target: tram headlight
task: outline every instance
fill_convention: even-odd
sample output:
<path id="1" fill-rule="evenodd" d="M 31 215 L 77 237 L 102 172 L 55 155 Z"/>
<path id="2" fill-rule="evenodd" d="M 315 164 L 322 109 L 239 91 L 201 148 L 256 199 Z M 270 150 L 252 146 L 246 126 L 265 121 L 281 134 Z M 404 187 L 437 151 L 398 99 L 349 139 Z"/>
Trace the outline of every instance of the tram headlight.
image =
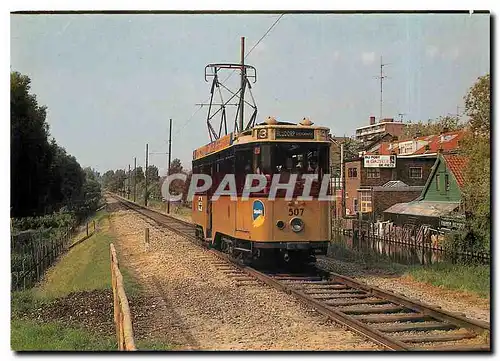
<path id="1" fill-rule="evenodd" d="M 297 233 L 303 230 L 304 228 L 304 222 L 299 218 L 293 218 L 290 222 L 291 229 L 295 232 Z"/>
<path id="2" fill-rule="evenodd" d="M 284 229 L 285 225 L 285 224 L 282 220 L 278 220 L 276 223 L 277 228 L 281 229 L 280 230 Z"/>

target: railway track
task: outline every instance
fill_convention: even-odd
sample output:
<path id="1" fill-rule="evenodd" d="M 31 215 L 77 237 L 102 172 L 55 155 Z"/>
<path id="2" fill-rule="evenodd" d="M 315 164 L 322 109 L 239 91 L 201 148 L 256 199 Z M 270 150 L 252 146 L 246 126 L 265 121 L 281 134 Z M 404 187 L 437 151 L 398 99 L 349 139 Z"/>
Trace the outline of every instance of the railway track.
<path id="1" fill-rule="evenodd" d="M 291 294 L 299 300 L 324 315 L 390 350 L 431 351 L 490 351 L 490 323 L 469 319 L 461 315 L 445 311 L 439 308 L 375 287 L 366 285 L 351 278 L 335 273 L 318 270 L 313 273 L 297 274 L 269 272 L 262 272 L 250 267 L 242 265 L 225 254 L 210 249 L 219 258 L 230 263 L 240 271 L 270 286 Z M 196 238 L 194 226 L 190 223 L 141 206 L 113 194 L 111 196 L 124 205 L 176 233 L 196 243 L 202 245 Z"/>

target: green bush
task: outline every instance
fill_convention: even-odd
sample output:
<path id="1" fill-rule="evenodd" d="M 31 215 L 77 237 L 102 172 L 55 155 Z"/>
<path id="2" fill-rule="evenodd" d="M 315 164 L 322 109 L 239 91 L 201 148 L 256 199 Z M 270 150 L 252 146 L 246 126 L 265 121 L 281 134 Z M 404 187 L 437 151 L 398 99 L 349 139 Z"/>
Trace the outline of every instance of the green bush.
<path id="1" fill-rule="evenodd" d="M 443 243 L 443 247 L 447 252 L 454 253 L 474 253 L 478 252 L 489 253 L 489 249 L 486 248 L 483 238 L 477 235 L 471 230 L 466 230 L 462 231 L 454 231 L 449 233 L 445 235 Z M 456 255 L 456 261 L 461 262 L 470 262 L 465 256 Z"/>

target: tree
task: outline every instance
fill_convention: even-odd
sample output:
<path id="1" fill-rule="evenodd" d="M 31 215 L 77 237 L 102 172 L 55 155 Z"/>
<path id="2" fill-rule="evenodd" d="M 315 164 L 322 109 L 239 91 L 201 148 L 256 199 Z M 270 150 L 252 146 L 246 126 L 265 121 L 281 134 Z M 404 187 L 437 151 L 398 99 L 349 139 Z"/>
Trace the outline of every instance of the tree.
<path id="1" fill-rule="evenodd" d="M 181 194 L 183 193 L 184 189 L 184 183 L 181 179 L 176 179 L 171 182 L 169 186 L 170 194 L 174 195 Z M 168 173 L 169 175 L 176 174 L 186 174 L 186 173 L 183 169 L 182 163 L 181 163 L 180 159 L 176 158 L 170 163 L 169 171 Z"/>
<path id="2" fill-rule="evenodd" d="M 38 105 L 35 95 L 30 93 L 30 87 L 31 81 L 28 77 L 17 72 L 11 72 L 11 217 L 38 216 L 66 209 L 77 215 L 83 213 L 86 192 L 84 188 L 86 183 L 87 173 L 92 173 L 93 181 L 98 179 L 99 175 L 91 169 L 84 171 L 74 157 L 67 153 L 65 149 L 59 146 L 53 138 L 49 141 L 49 127 L 46 121 L 46 107 Z"/>
<path id="3" fill-rule="evenodd" d="M 343 149 L 344 147 L 344 161 L 347 160 L 354 159 L 359 157 L 359 152 L 363 150 L 362 147 L 362 143 L 359 141 L 355 139 L 351 138 L 346 138 L 343 143 L 344 144 Z"/>
<path id="4" fill-rule="evenodd" d="M 144 172 L 141 166 L 140 166 L 136 168 L 136 179 L 137 183 L 139 183 L 143 182 L 145 178 L 144 173 Z"/>
<path id="5" fill-rule="evenodd" d="M 146 171 L 147 172 L 148 182 L 150 184 L 154 183 L 159 181 L 159 171 L 157 167 L 153 165 L 149 165 Z"/>
<path id="6" fill-rule="evenodd" d="M 182 173 L 183 172 L 183 168 L 180 159 L 176 158 L 171 161 L 168 173 L 169 175 L 172 174 Z"/>
<path id="7" fill-rule="evenodd" d="M 111 184 L 114 177 L 114 170 L 109 170 L 105 172 L 102 177 L 102 181 L 104 188 L 110 188 L 110 184 Z"/>
<path id="8" fill-rule="evenodd" d="M 184 183 L 182 191 L 182 201 L 185 203 L 187 200 L 187 198 L 191 181 L 192 177 L 192 170 L 190 170 L 186 172 L 187 177 L 185 182 Z"/>
<path id="9" fill-rule="evenodd" d="M 402 135 L 401 140 L 410 139 L 421 136 L 437 135 L 444 131 L 445 132 L 450 132 L 459 130 L 464 128 L 465 124 L 461 123 L 457 116 L 442 116 L 437 119 L 433 120 L 429 119 L 426 123 L 420 121 L 416 123 L 411 123 L 407 124 L 404 130 Z"/>
<path id="10" fill-rule="evenodd" d="M 468 164 L 465 174 L 464 194 L 465 206 L 468 217 L 468 221 L 470 229 L 474 237 L 485 249 L 489 249 L 490 245 L 490 227 L 491 223 L 490 202 L 490 182 L 491 172 L 490 161 L 491 157 L 490 150 L 490 75 L 488 74 L 479 78 L 475 84 L 471 87 L 465 98 L 465 107 L 466 113 L 470 118 L 468 124 L 468 130 L 462 146 L 462 151 L 464 155 L 468 157 Z"/>
<path id="11" fill-rule="evenodd" d="M 38 105 L 35 95 L 29 93 L 31 81 L 28 77 L 17 72 L 11 72 L 11 178 L 11 216 L 16 217 L 40 214 L 43 212 L 43 205 L 49 203 L 48 195 L 50 174 L 49 170 L 52 159 L 52 150 L 48 141 L 49 127 L 46 121 L 46 107 Z"/>

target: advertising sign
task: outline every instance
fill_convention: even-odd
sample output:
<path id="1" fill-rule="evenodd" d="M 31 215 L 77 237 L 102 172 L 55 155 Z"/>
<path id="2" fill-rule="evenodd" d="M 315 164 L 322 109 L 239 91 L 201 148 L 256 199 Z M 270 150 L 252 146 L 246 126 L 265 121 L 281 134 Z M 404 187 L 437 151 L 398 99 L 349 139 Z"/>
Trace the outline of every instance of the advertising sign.
<path id="1" fill-rule="evenodd" d="M 364 167 L 366 168 L 370 167 L 371 168 L 395 168 L 396 166 L 396 156 L 394 155 L 365 155 L 364 158 Z"/>

